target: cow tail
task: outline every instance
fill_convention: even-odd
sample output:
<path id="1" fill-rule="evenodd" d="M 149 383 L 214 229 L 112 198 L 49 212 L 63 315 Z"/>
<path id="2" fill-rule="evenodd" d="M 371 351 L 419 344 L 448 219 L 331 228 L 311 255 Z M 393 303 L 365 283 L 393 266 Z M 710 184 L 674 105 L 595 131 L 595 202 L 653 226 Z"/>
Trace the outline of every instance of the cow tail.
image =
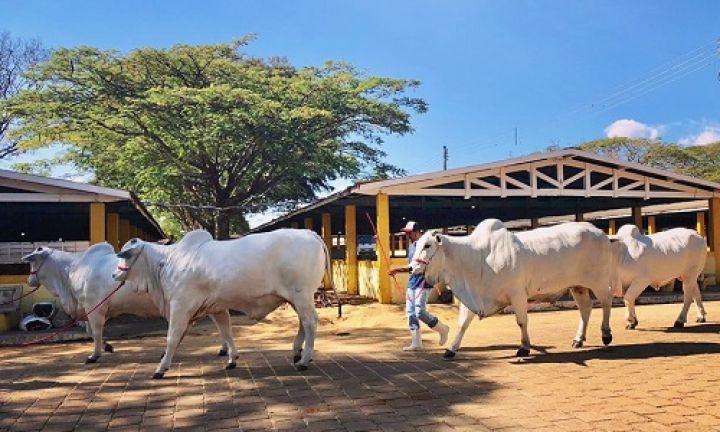
<path id="1" fill-rule="evenodd" d="M 342 303 L 334 283 L 332 268 L 332 263 L 330 253 L 324 240 L 320 236 L 315 233 L 316 236 L 320 241 L 322 245 L 325 257 L 325 270 L 327 274 L 329 283 L 335 295 L 338 306 L 338 318 L 342 318 Z"/>

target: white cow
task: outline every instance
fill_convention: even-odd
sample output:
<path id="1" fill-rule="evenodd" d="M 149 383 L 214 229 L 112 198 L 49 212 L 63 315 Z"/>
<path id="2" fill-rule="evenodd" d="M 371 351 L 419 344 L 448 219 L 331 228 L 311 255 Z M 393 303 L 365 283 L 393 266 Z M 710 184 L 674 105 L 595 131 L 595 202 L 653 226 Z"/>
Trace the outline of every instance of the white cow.
<path id="1" fill-rule="evenodd" d="M 623 225 L 615 237 L 618 241 L 613 243 L 613 248 L 617 256 L 617 274 L 613 286 L 625 288 L 624 300 L 626 308 L 627 329 L 634 329 L 638 323 L 635 308 L 636 299 L 646 287 L 651 286 L 658 290 L 663 285 L 677 278 L 683 281 L 684 305 L 674 325 L 676 327 L 683 327 L 687 320 L 687 316 L 690 305 L 694 298 L 698 313 L 697 322 L 705 322 L 706 313 L 702 303 L 698 280 L 702 275 L 707 255 L 707 245 L 705 239 L 693 230 L 682 228 L 677 228 L 651 235 L 642 235 L 635 225 Z"/>
<path id="2" fill-rule="evenodd" d="M 39 247 L 29 255 L 25 256 L 23 260 L 30 263 L 31 273 L 28 279 L 28 285 L 35 287 L 43 285 L 59 298 L 63 309 L 72 319 L 82 319 L 88 311 L 98 304 L 119 285 L 111 278 L 120 261 L 109 243 L 99 243 L 80 253 L 71 253 L 47 247 Z M 148 293 L 143 291 L 138 292 L 132 284 L 126 284 L 87 317 L 88 329 L 94 340 L 94 353 L 87 358 L 86 363 L 95 363 L 101 355 L 103 346 L 102 336 L 106 320 L 122 314 L 130 314 L 143 317 L 153 317 L 160 316 L 158 309 L 153 303 Z M 218 327 L 223 346 L 219 355 L 229 354 L 229 362 L 233 363 L 237 353 L 232 338 L 229 313 L 222 310 L 212 317 Z M 112 352 L 112 345 L 105 343 L 105 351 Z"/>
<path id="3" fill-rule="evenodd" d="M 606 346 L 613 340 L 609 321 L 612 300 L 610 286 L 612 259 L 609 239 L 603 232 L 590 224 L 574 222 L 512 234 L 498 219 L 488 219 L 481 222 L 469 236 L 452 237 L 430 232 L 424 234 L 418 242 L 412 263 L 413 273 L 424 273 L 428 282 L 434 284 L 440 282 L 448 284 L 459 299 L 472 313 L 465 312 L 459 332 L 452 345 L 445 353 L 446 358 L 453 358 L 459 349 L 465 332 L 475 315 L 483 319 L 512 304 L 521 333 L 521 346 L 516 355 L 522 357 L 529 355 L 530 342 L 527 327 L 527 300 L 557 298 L 569 289 L 578 305 L 581 317 L 573 347 L 581 347 L 585 340 L 587 326 L 592 307 L 589 290 L 600 300 L 603 309 L 602 340 Z"/>
<path id="4" fill-rule="evenodd" d="M 166 353 L 152 378 L 162 378 L 169 367 L 178 346 L 190 322 L 203 316 L 230 308 L 244 312 L 250 318 L 259 320 L 286 302 L 291 304 L 299 316 L 300 324 L 293 345 L 294 362 L 299 370 L 305 370 L 312 358 L 318 317 L 314 302 L 314 295 L 330 265 L 328 252 L 322 239 L 311 230 L 281 229 L 273 232 L 249 235 L 235 240 L 217 241 L 206 231 L 198 230 L 189 233 L 175 245 L 161 246 L 134 239 L 125 244 L 118 256 L 124 260 L 113 276 L 117 280 L 125 280 L 147 287 L 155 303 L 169 320 Z"/>

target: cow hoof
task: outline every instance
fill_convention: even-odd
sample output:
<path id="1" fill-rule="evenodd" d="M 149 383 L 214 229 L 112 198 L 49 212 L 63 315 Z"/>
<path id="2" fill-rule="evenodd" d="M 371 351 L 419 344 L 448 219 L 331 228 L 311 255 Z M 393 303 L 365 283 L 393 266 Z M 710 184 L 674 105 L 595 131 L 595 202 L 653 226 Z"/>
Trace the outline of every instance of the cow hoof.
<path id="1" fill-rule="evenodd" d="M 612 334 L 608 334 L 610 335 L 603 335 L 602 337 L 602 341 L 605 346 L 607 346 L 612 342 L 613 338 Z"/>
<path id="2" fill-rule="evenodd" d="M 228 352 L 227 349 L 223 348 L 222 348 L 218 351 L 217 356 L 226 356 Z"/>
<path id="3" fill-rule="evenodd" d="M 581 341 L 573 340 L 572 344 L 572 348 L 581 348 L 583 345 L 583 341 Z"/>
<path id="4" fill-rule="evenodd" d="M 235 362 L 234 362 L 226 365 L 225 369 L 227 370 L 231 370 L 236 368 L 237 366 Z"/>
<path id="5" fill-rule="evenodd" d="M 625 328 L 628 330 L 632 330 L 635 329 L 638 324 L 638 321 L 634 321 L 636 322 L 628 323 Z"/>
<path id="6" fill-rule="evenodd" d="M 706 323 L 706 318 L 704 317 L 698 317 L 696 320 L 697 323 Z"/>
<path id="7" fill-rule="evenodd" d="M 160 361 L 161 360 L 164 358 L 165 354 L 165 352 L 163 352 L 160 357 Z"/>
<path id="8" fill-rule="evenodd" d="M 152 377 L 152 379 L 160 379 L 164 378 L 164 373 L 160 372 L 155 372 Z"/>
<path id="9" fill-rule="evenodd" d="M 680 321 L 676 321 L 673 326 L 675 328 L 682 328 L 684 327 L 684 323 Z"/>
<path id="10" fill-rule="evenodd" d="M 453 350 L 446 349 L 443 355 L 443 358 L 448 359 L 452 359 L 456 356 L 456 352 L 452 351 Z"/>
<path id="11" fill-rule="evenodd" d="M 299 371 L 304 371 L 308 370 L 308 366 L 306 365 L 300 364 L 296 364 L 296 369 Z"/>
<path id="12" fill-rule="evenodd" d="M 108 343 L 105 343 L 104 347 L 104 351 L 108 353 L 113 353 L 114 351 L 114 349 L 112 345 Z"/>
<path id="13" fill-rule="evenodd" d="M 293 364 L 294 364 L 298 363 L 301 359 L 301 355 L 298 354 L 293 357 Z"/>
<path id="14" fill-rule="evenodd" d="M 97 362 L 98 358 L 94 357 L 90 357 L 86 359 L 85 363 L 88 364 L 92 364 Z"/>
<path id="15" fill-rule="evenodd" d="M 529 349 L 525 348 L 521 348 L 517 350 L 516 357 L 527 357 L 531 354 L 530 353 Z"/>

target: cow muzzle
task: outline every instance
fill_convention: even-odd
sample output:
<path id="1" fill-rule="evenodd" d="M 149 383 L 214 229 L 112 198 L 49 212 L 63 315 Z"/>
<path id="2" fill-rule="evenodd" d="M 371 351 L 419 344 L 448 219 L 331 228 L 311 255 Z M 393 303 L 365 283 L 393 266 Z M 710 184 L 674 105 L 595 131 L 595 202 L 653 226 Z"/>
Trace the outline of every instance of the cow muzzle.
<path id="1" fill-rule="evenodd" d="M 128 269 L 123 267 L 118 267 L 115 272 L 113 272 L 112 276 L 113 280 L 117 281 L 118 282 L 123 282 L 127 279 Z"/>
<path id="2" fill-rule="evenodd" d="M 31 273 L 28 277 L 27 283 L 29 287 L 35 288 L 39 287 L 41 284 L 39 278 L 36 273 Z"/>

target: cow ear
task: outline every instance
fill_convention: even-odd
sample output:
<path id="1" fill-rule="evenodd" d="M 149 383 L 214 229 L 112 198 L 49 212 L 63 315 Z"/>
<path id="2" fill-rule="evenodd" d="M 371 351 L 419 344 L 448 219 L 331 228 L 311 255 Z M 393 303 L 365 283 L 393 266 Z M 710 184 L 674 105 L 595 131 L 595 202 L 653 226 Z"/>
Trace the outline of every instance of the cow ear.
<path id="1" fill-rule="evenodd" d="M 127 259 L 131 257 L 132 255 L 132 249 L 128 249 L 123 251 L 122 251 L 117 254 L 117 257 L 123 259 Z"/>
<path id="2" fill-rule="evenodd" d="M 438 245 L 442 245 L 442 236 L 439 234 L 435 234 L 435 238 Z"/>

